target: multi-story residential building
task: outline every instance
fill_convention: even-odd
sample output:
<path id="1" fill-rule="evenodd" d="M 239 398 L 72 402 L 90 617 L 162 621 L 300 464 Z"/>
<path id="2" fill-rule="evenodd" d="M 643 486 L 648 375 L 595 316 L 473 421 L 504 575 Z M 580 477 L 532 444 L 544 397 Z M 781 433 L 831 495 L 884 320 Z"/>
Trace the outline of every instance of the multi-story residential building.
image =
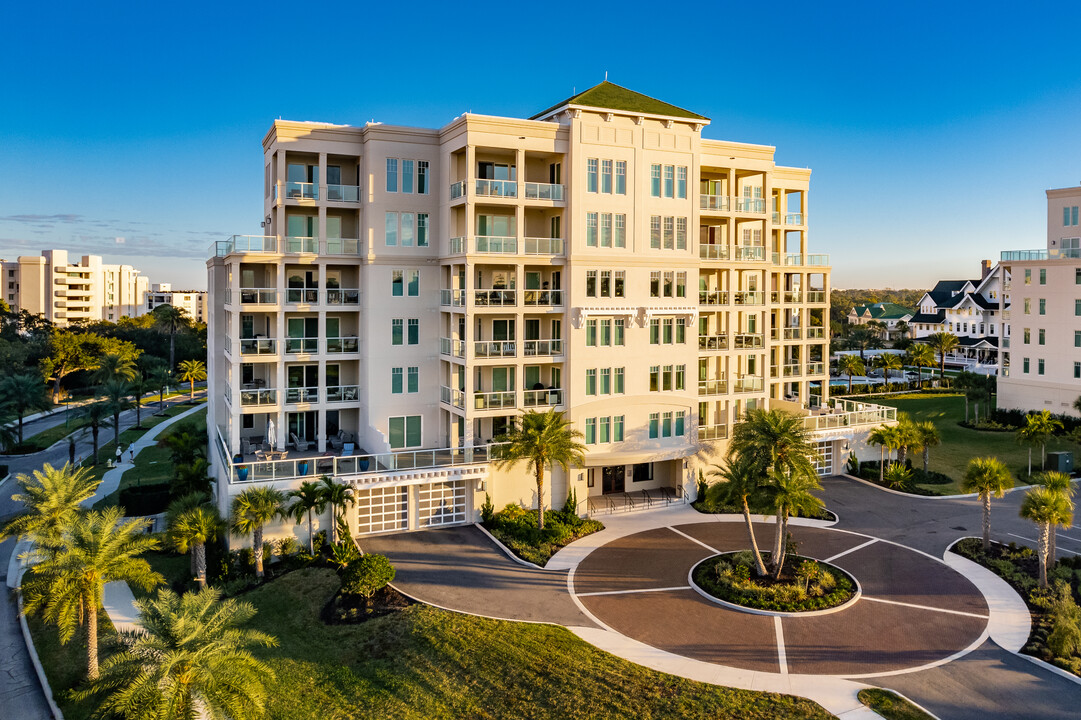
<path id="1" fill-rule="evenodd" d="M 992 374 L 997 370 L 998 361 L 999 335 L 1003 331 L 1000 300 L 1004 300 L 1004 310 L 1009 311 L 1009 297 L 1001 298 L 1003 285 L 999 267 L 992 267 L 991 261 L 985 259 L 981 264 L 981 278 L 973 280 L 942 280 L 921 298 L 917 314 L 909 322 L 912 337 L 918 340 L 939 332 L 947 332 L 958 336 L 959 346 L 953 353 L 947 354 L 946 363 L 965 369 Z M 1009 283 L 1009 273 L 1005 272 L 1005 282 Z"/>
<path id="2" fill-rule="evenodd" d="M 150 312 L 162 305 L 170 305 L 184 310 L 191 319 L 200 323 L 206 323 L 207 307 L 207 292 L 186 290 L 184 291 L 172 290 L 170 283 L 158 283 L 152 285 L 147 297 L 146 312 Z"/>
<path id="3" fill-rule="evenodd" d="M 885 327 L 880 334 L 885 339 L 891 339 L 900 335 L 901 329 L 905 328 L 914 315 L 913 311 L 895 303 L 884 302 L 867 305 L 857 305 L 850 310 L 846 320 L 852 325 L 865 325 L 872 322 L 879 322 Z"/>
<path id="4" fill-rule="evenodd" d="M 1011 295 L 1008 306 L 1004 292 L 1000 304 L 1003 319 L 997 405 L 1003 409 L 1049 410 L 1053 413 L 1078 415 L 1073 405 L 1081 394 L 1081 228 L 1078 209 L 1081 205 L 1081 187 L 1046 190 L 1048 212 L 1046 249 L 1001 252 L 1000 281 Z"/>
<path id="5" fill-rule="evenodd" d="M 772 147 L 701 138 L 708 118 L 605 82 L 527 120 L 466 114 L 435 130 L 370 123 L 363 127 L 276 121 L 263 140 L 266 236 L 237 236 L 213 245 L 208 263 L 210 428 L 220 505 L 257 480 L 288 487 L 324 472 L 352 485 L 358 502 L 349 520 L 357 533 L 412 529 L 473 520 L 487 492 L 498 507 L 511 501 L 536 506 L 536 485 L 524 466 L 498 470 L 488 463 L 490 448 L 524 410 L 562 410 L 584 435 L 586 466 L 550 475 L 543 504 L 559 506 L 574 488 L 585 512 L 680 501 L 693 491 L 699 465 L 720 459 L 734 423 L 750 408 L 782 407 L 804 413 L 820 444 L 822 473 L 838 467 L 860 428 L 892 419 L 890 408 L 829 402 L 826 360 L 829 310 L 829 257 L 810 253 L 807 236 L 809 170 L 777 166 Z M 266 440 L 289 457 L 264 462 L 252 453 Z"/>
<path id="6" fill-rule="evenodd" d="M 0 272 L 3 278 L 3 297 L 13 309 L 41 315 L 61 326 L 77 321 L 118 320 L 122 317 L 134 317 L 143 313 L 146 303 L 147 279 L 131 266 L 104 264 L 100 256 L 84 255 L 78 263 L 71 262 L 66 250 L 43 250 L 40 256 L 23 256 L 14 261 L 0 261 Z"/>

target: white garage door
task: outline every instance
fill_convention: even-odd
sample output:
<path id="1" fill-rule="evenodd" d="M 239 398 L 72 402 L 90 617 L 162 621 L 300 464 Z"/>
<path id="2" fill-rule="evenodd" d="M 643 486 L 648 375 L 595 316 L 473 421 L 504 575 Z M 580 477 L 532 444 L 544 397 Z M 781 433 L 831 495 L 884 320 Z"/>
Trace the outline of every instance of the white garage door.
<path id="1" fill-rule="evenodd" d="M 466 514 L 466 484 L 464 480 L 456 480 L 419 486 L 417 509 L 418 528 L 426 528 L 464 522 Z"/>
<path id="2" fill-rule="evenodd" d="M 407 499 L 408 487 L 378 487 L 356 491 L 355 496 L 356 501 L 358 534 L 365 534 L 408 529 L 408 508 Z"/>
<path id="3" fill-rule="evenodd" d="M 816 472 L 821 477 L 833 474 L 833 455 L 834 441 L 828 441 L 826 442 L 820 442 L 816 443 L 816 449 L 819 453 L 819 457 L 814 463 Z"/>

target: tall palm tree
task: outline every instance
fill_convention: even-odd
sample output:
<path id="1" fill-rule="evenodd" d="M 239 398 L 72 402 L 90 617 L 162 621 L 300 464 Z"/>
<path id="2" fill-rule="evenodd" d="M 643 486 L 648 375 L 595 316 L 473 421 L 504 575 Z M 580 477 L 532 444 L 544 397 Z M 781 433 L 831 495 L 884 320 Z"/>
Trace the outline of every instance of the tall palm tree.
<path id="1" fill-rule="evenodd" d="M 164 414 L 164 392 L 173 379 L 172 373 L 168 368 L 162 367 L 156 367 L 148 376 L 147 380 L 151 387 L 156 388 L 159 393 L 159 414 Z"/>
<path id="2" fill-rule="evenodd" d="M 208 503 L 185 511 L 176 516 L 169 525 L 168 536 L 178 551 L 182 553 L 191 552 L 195 562 L 195 576 L 201 588 L 205 588 L 207 584 L 206 543 L 215 541 L 223 526 L 222 520 L 215 507 Z"/>
<path id="3" fill-rule="evenodd" d="M 331 527 L 331 542 L 335 544 L 338 542 L 338 528 L 340 523 L 344 522 L 344 514 L 346 506 L 353 505 L 355 501 L 352 488 L 342 483 L 337 483 L 328 475 L 322 475 L 320 486 L 326 502 L 330 507 L 332 520 Z"/>
<path id="4" fill-rule="evenodd" d="M 767 479 L 762 474 L 760 468 L 754 459 L 737 453 L 729 453 L 724 466 L 713 465 L 709 473 L 710 477 L 723 481 L 710 485 L 708 492 L 711 499 L 724 500 L 738 503 L 742 509 L 758 576 L 766 576 L 766 570 L 756 538 L 750 514 L 750 499 L 760 494 Z"/>
<path id="5" fill-rule="evenodd" d="M 537 489 L 538 529 L 544 529 L 544 504 L 543 499 L 544 469 L 546 465 L 552 468 L 558 466 L 566 473 L 572 465 L 583 466 L 585 447 L 580 441 L 583 436 L 562 413 L 553 409 L 543 413 L 528 411 L 521 416 L 518 423 L 505 437 L 506 444 L 499 448 L 493 464 L 498 468 L 511 467 L 522 461 L 526 463 L 527 469 L 534 473 Z"/>
<path id="6" fill-rule="evenodd" d="M 130 408 L 131 404 L 130 396 L 131 392 L 130 386 L 127 381 L 115 377 L 101 385 L 99 396 L 112 415 L 114 427 L 114 441 L 119 450 L 119 421 L 121 413 Z"/>
<path id="7" fill-rule="evenodd" d="M 99 711 L 128 720 L 186 720 L 190 718 L 257 720 L 265 716 L 266 689 L 264 683 L 275 678 L 272 668 L 255 658 L 251 651 L 253 646 L 274 647 L 278 642 L 273 636 L 243 627 L 257 612 L 250 604 L 232 599 L 222 600 L 220 591 L 212 588 L 180 597 L 166 588 L 159 590 L 156 597 L 136 601 L 138 631 L 123 633 L 118 637 L 123 650 L 104 662 L 100 679 L 76 695 L 82 699 L 103 697 Z"/>
<path id="8" fill-rule="evenodd" d="M 916 424 L 908 413 L 899 412 L 897 416 L 898 423 L 895 427 L 895 447 L 897 450 L 897 462 L 901 464 L 906 463 L 909 449 L 919 449 L 920 435 L 917 429 Z"/>
<path id="9" fill-rule="evenodd" d="M 846 355 L 839 356 L 838 363 L 838 373 L 848 376 L 848 393 L 852 395 L 853 376 L 865 374 L 866 369 L 862 360 L 858 355 Z"/>
<path id="10" fill-rule="evenodd" d="M 915 428 L 918 435 L 918 446 L 922 449 L 924 474 L 928 473 L 929 457 L 929 451 L 931 447 L 937 446 L 942 442 L 937 428 L 932 421 L 924 421 L 916 424 Z"/>
<path id="11" fill-rule="evenodd" d="M 923 382 L 922 369 L 925 367 L 933 367 L 935 361 L 934 350 L 926 344 L 918 343 L 909 347 L 906 353 L 906 360 L 910 365 L 914 365 L 917 369 L 919 377 L 918 384 L 922 390 Z"/>
<path id="12" fill-rule="evenodd" d="M 822 488 L 815 473 L 801 469 L 792 473 L 776 472 L 772 474 L 771 502 L 776 515 L 776 531 L 774 552 L 771 556 L 772 571 L 774 579 L 779 579 L 785 562 L 788 521 L 791 514 L 802 512 L 810 514 L 823 508 L 823 502 L 811 493 Z"/>
<path id="13" fill-rule="evenodd" d="M 983 509 L 983 551 L 990 551 L 990 524 L 991 496 L 1002 497 L 1005 491 L 1014 485 L 1007 467 L 997 457 L 978 457 L 972 459 L 968 464 L 961 487 L 962 491 L 968 493 L 977 493 L 982 503 Z"/>
<path id="14" fill-rule="evenodd" d="M 903 370 L 903 364 L 900 356 L 894 353 L 888 353 L 884 352 L 874 358 L 874 365 L 879 368 L 883 369 L 886 388 L 887 392 L 889 391 L 889 382 L 891 370 Z"/>
<path id="15" fill-rule="evenodd" d="M 731 450 L 755 460 L 764 474 L 780 471 L 790 474 L 798 472 L 814 472 L 813 460 L 818 455 L 801 416 L 779 409 L 768 410 L 754 409 L 746 411 L 741 422 L 735 426 L 732 435 Z"/>
<path id="16" fill-rule="evenodd" d="M 280 514 L 285 498 L 283 493 L 271 487 L 262 486 L 249 488 L 234 498 L 231 510 L 232 529 L 237 533 L 252 534 L 256 576 L 262 578 L 264 574 L 263 559 L 263 529 L 266 524 Z"/>
<path id="17" fill-rule="evenodd" d="M 100 428 L 105 425 L 111 413 L 110 409 L 105 402 L 95 401 L 82 406 L 79 411 L 79 417 L 85 419 L 90 430 L 92 438 L 93 453 L 92 458 L 92 465 L 97 465 L 98 461 L 99 436 Z"/>
<path id="18" fill-rule="evenodd" d="M 130 387 L 134 404 L 136 411 L 136 428 L 141 428 L 141 409 L 144 395 L 153 388 L 144 376 L 138 372 L 136 378 L 130 382 Z"/>
<path id="19" fill-rule="evenodd" d="M 189 400 L 194 402 L 194 386 L 195 382 L 207 379 L 206 369 L 206 365 L 203 361 L 191 359 L 181 362 L 178 367 L 180 380 L 185 381 L 190 383 L 190 395 Z"/>
<path id="20" fill-rule="evenodd" d="M 98 362 L 97 366 L 91 376 L 93 382 L 101 384 L 113 379 L 119 379 L 130 382 L 134 380 L 139 374 L 134 360 L 128 355 L 110 353 L 102 356 Z"/>
<path id="21" fill-rule="evenodd" d="M 1065 499 L 1067 507 L 1071 515 L 1074 505 L 1073 499 L 1075 490 L 1071 476 L 1065 473 L 1057 471 L 1044 471 L 1034 478 L 1037 483 Z M 1053 522 L 1050 527 L 1050 539 L 1049 543 L 1050 563 L 1054 563 L 1057 552 L 1057 527 L 1061 522 Z M 1073 522 L 1066 522 L 1064 527 L 1068 528 Z"/>
<path id="22" fill-rule="evenodd" d="M 1059 420 L 1051 415 L 1050 411 L 1043 410 L 1035 415 L 1035 425 L 1039 428 L 1039 432 L 1041 452 L 1041 469 L 1046 465 L 1046 444 L 1050 440 L 1054 433 L 1063 429 L 1063 423 Z"/>
<path id="23" fill-rule="evenodd" d="M 159 546 L 158 540 L 145 532 L 150 521 L 140 518 L 124 518 L 117 506 L 78 515 L 64 531 L 62 539 L 56 548 L 46 553 L 45 560 L 31 567 L 32 579 L 24 587 L 26 614 L 40 614 L 46 621 L 58 625 L 61 642 L 68 643 L 79 625 L 86 624 L 88 648 L 88 678 L 93 681 L 98 675 L 98 644 L 97 621 L 106 583 L 123 580 L 148 590 L 165 581 L 140 555 Z"/>
<path id="24" fill-rule="evenodd" d="M 901 340 L 904 340 L 911 328 L 907 322 L 901 320 L 896 323 L 895 328 L 899 335 Z"/>
<path id="25" fill-rule="evenodd" d="M 17 419 L 18 437 L 18 444 L 22 444 L 24 440 L 24 432 L 23 423 L 24 417 L 36 411 L 42 411 L 50 408 L 51 404 L 48 399 L 43 380 L 37 372 L 26 372 L 6 376 L 0 382 L 0 397 Z"/>
<path id="26" fill-rule="evenodd" d="M 314 556 L 314 536 L 313 513 L 322 513 L 326 507 L 326 499 L 318 483 L 311 481 L 303 481 L 298 489 L 289 491 L 286 498 L 292 502 L 285 509 L 284 515 L 294 519 L 299 524 L 307 520 L 309 532 L 309 553 Z"/>
<path id="27" fill-rule="evenodd" d="M 101 481 L 92 477 L 88 468 L 79 468 L 69 464 L 58 469 L 47 463 L 39 470 L 35 470 L 32 475 L 18 474 L 15 481 L 22 491 L 11 496 L 14 501 L 24 504 L 25 511 L 0 530 L 0 540 L 10 537 L 25 537 L 42 546 L 54 547 L 59 543 L 63 530 L 71 526 L 81 509 L 82 504 L 93 497 Z"/>
<path id="28" fill-rule="evenodd" d="M 1047 588 L 1047 567 L 1054 562 L 1054 556 L 1050 554 L 1050 538 L 1052 526 L 1059 524 L 1067 518 L 1072 518 L 1072 507 L 1067 498 L 1047 487 L 1036 486 L 1027 490 L 1020 509 L 1020 516 L 1036 523 L 1039 529 L 1038 545 L 1039 565 L 1039 587 Z"/>
<path id="29" fill-rule="evenodd" d="M 940 376 L 940 382 L 944 380 L 944 372 L 945 358 L 947 353 L 956 348 L 959 344 L 959 340 L 957 336 L 948 332 L 937 332 L 925 338 L 925 340 L 932 349 L 939 354 Z"/>
<path id="30" fill-rule="evenodd" d="M 169 336 L 169 359 L 168 368 L 176 367 L 175 354 L 175 337 L 178 332 L 183 332 L 187 327 L 188 318 L 185 310 L 167 304 L 159 306 L 152 311 L 155 325 L 159 331 Z"/>

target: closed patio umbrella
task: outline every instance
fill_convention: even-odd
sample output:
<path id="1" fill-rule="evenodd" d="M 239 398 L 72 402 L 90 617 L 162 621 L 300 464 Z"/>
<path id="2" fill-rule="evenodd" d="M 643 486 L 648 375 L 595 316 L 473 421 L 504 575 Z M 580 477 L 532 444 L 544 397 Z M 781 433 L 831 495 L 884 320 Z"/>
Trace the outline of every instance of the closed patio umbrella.
<path id="1" fill-rule="evenodd" d="M 271 450 L 273 450 L 275 445 L 276 439 L 276 428 L 274 420 L 270 419 L 267 425 L 267 440 Z"/>

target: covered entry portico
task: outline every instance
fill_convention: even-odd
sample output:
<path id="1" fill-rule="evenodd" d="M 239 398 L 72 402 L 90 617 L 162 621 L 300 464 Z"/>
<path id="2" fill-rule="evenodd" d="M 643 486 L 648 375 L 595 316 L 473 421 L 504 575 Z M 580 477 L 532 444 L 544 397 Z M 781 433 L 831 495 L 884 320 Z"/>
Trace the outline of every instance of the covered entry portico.
<path id="1" fill-rule="evenodd" d="M 634 510 L 667 505 L 676 502 L 683 502 L 684 494 L 685 459 L 681 458 L 660 459 L 640 458 L 629 458 L 624 453 L 606 463 L 587 466 L 585 476 L 588 493 L 584 510 L 591 515 Z M 590 462 L 603 461 L 603 457 L 591 458 Z M 626 462 L 630 459 L 637 462 Z"/>

